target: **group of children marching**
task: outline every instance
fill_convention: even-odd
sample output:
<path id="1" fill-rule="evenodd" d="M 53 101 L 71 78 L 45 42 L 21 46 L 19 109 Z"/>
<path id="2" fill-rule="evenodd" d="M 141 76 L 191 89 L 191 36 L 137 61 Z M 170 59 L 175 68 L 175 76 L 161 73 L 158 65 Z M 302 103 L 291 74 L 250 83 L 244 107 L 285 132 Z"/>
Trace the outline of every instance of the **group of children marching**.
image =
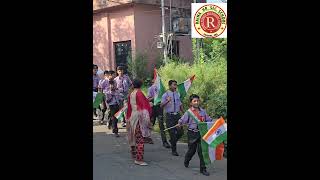
<path id="1" fill-rule="evenodd" d="M 187 125 L 188 150 L 185 156 L 184 166 L 188 167 L 190 161 L 197 150 L 200 161 L 200 171 L 203 175 L 210 176 L 206 169 L 205 163 L 202 155 L 201 142 L 201 136 L 196 121 L 194 120 L 195 116 L 203 122 L 211 122 L 214 120 L 209 117 L 205 110 L 200 107 L 200 96 L 193 94 L 189 97 L 190 107 L 187 111 L 184 111 L 180 97 L 180 95 L 177 91 L 177 81 L 173 80 L 168 81 L 169 90 L 164 93 L 161 100 L 161 103 L 152 107 L 152 112 L 151 123 L 154 127 L 156 119 L 158 119 L 163 146 L 166 148 L 171 148 L 173 156 L 179 156 L 177 152 L 177 142 L 182 136 L 184 132 L 182 126 Z M 114 115 L 126 103 L 132 82 L 128 76 L 124 74 L 124 67 L 121 66 L 117 67 L 117 72 L 113 71 L 104 71 L 104 79 L 100 79 L 97 74 L 98 67 L 94 64 L 93 69 L 93 91 L 104 93 L 105 99 L 102 106 L 103 118 L 106 110 L 109 110 L 108 123 L 108 128 L 113 130 L 116 137 L 119 137 L 118 133 L 117 120 Z M 159 90 L 153 81 L 153 83 L 148 90 L 147 101 L 148 99 L 151 103 Z M 164 129 L 164 115 L 167 117 L 165 123 L 167 128 L 177 126 L 168 130 L 170 138 L 168 143 Z M 135 164 L 143 165 L 147 165 L 140 156 L 139 163 Z M 123 127 L 126 126 L 125 118 L 123 118 Z"/>
<path id="2" fill-rule="evenodd" d="M 122 108 L 125 103 L 127 99 L 129 89 L 132 83 L 129 77 L 124 74 L 124 69 L 125 70 L 123 66 L 117 66 L 117 72 L 112 70 L 104 71 L 104 77 L 101 79 L 97 73 L 98 71 L 98 66 L 93 64 L 93 92 L 99 92 L 104 94 L 104 98 L 100 107 L 99 107 L 102 112 L 101 124 L 105 123 L 104 122 L 106 112 L 108 115 L 107 120 L 108 118 L 108 128 L 112 130 L 116 137 L 119 137 L 118 132 L 117 120 L 114 115 Z M 125 118 L 121 118 L 123 119 L 122 126 L 126 128 L 126 123 Z M 95 117 L 97 116 L 95 108 L 93 111 Z"/>

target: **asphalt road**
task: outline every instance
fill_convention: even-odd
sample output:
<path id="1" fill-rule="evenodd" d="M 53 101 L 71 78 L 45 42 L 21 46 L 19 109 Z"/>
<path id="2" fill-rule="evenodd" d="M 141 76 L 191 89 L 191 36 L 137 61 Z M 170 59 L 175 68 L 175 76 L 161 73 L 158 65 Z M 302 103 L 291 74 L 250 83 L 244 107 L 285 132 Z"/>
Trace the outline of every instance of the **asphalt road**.
<path id="1" fill-rule="evenodd" d="M 195 154 L 190 162 L 189 168 L 185 168 L 183 164 L 185 154 L 187 150 L 187 144 L 183 143 L 178 143 L 177 150 L 180 156 L 171 156 L 171 150 L 162 147 L 160 136 L 158 133 L 152 133 L 152 139 L 154 140 L 154 144 L 145 144 L 145 149 L 144 160 L 150 165 L 146 166 L 139 166 L 134 164 L 131 158 L 126 138 L 126 132 L 124 128 L 120 129 L 120 137 L 117 139 L 105 125 L 99 125 L 97 126 L 93 126 L 93 180 L 173 180 L 227 180 L 227 159 L 216 162 L 207 167 L 207 170 L 210 174 L 210 176 L 205 176 L 199 173 L 199 159 L 197 153 Z"/>

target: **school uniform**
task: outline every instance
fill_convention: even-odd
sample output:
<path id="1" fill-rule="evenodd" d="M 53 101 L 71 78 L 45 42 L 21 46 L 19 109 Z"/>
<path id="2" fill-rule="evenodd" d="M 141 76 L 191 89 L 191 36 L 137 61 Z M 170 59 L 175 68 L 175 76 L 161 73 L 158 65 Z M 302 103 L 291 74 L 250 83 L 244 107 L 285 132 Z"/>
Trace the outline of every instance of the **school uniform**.
<path id="1" fill-rule="evenodd" d="M 187 128 L 188 130 L 187 134 L 188 140 L 188 150 L 185 156 L 185 158 L 184 163 L 186 167 L 188 166 L 189 162 L 197 150 L 200 161 L 200 170 L 201 172 L 205 170 L 206 170 L 205 162 L 204 162 L 202 154 L 201 143 L 201 136 L 196 122 L 190 114 L 191 113 L 185 112 L 183 116 L 179 119 L 178 124 L 183 125 L 187 124 Z M 198 112 L 198 119 L 202 121 L 203 122 L 210 122 L 213 120 L 208 115 L 204 109 L 200 108 L 197 112 Z M 190 110 L 194 111 L 197 109 L 193 108 L 190 108 Z"/>
<path id="2" fill-rule="evenodd" d="M 98 88 L 99 82 L 101 78 L 97 75 L 93 75 L 93 90 L 94 92 L 98 92 Z"/>
<path id="3" fill-rule="evenodd" d="M 171 101 L 164 106 L 164 111 L 166 114 L 166 124 L 167 128 L 169 128 L 176 125 L 181 116 L 180 117 L 179 111 L 180 113 L 180 107 L 182 104 L 180 98 L 180 94 L 176 91 L 173 92 L 169 90 L 167 92 L 163 94 L 161 101 L 161 104 L 165 104 L 167 101 L 167 97 L 171 97 Z M 178 129 L 177 128 L 173 128 L 169 130 L 170 141 L 172 152 L 178 155 L 176 151 L 176 146 L 177 142 L 181 137 L 183 134 L 183 129 L 182 127 Z"/>
<path id="4" fill-rule="evenodd" d="M 122 96 L 120 103 L 120 108 L 122 108 L 126 102 L 128 98 L 128 94 L 131 84 L 132 86 L 132 82 L 129 77 L 130 76 L 124 75 L 122 76 L 117 76 L 114 80 L 116 83 L 116 87 L 119 92 Z M 125 117 L 123 117 L 123 127 L 125 122 Z"/>
<path id="5" fill-rule="evenodd" d="M 108 104 L 110 112 L 109 113 L 109 124 L 112 124 L 112 132 L 116 134 L 118 133 L 118 129 L 117 124 L 118 120 L 113 116 L 119 111 L 120 108 L 119 103 L 120 105 L 121 95 L 117 90 L 112 91 L 110 90 L 109 90 L 107 91 L 106 92 L 106 103 Z"/>
<path id="6" fill-rule="evenodd" d="M 109 79 L 101 79 L 99 82 L 98 88 L 101 88 L 103 93 L 106 93 L 109 89 Z"/>
<path id="7" fill-rule="evenodd" d="M 93 92 L 98 92 L 98 87 L 100 79 L 101 78 L 97 75 L 93 75 Z M 96 117 L 97 116 L 96 112 L 96 108 L 93 108 L 93 113 Z"/>
<path id="8" fill-rule="evenodd" d="M 105 95 L 106 91 L 108 91 L 109 87 L 109 80 L 105 78 L 102 79 L 101 78 L 98 84 L 98 89 L 101 89 L 101 93 L 102 91 Z M 100 104 L 99 108 L 102 112 L 102 115 L 101 124 L 103 123 L 106 112 L 108 115 L 108 108 L 107 104 L 101 103 L 103 104 Z"/>
<path id="9" fill-rule="evenodd" d="M 128 97 L 128 93 L 131 85 L 132 85 L 132 82 L 129 77 L 130 76 L 124 75 L 122 77 L 118 76 L 113 80 L 116 82 L 116 86 L 119 91 L 124 97 L 125 101 Z"/>
<path id="10" fill-rule="evenodd" d="M 154 125 L 157 117 L 158 119 L 160 131 L 161 136 L 163 145 L 164 146 L 168 148 L 170 148 L 170 146 L 167 141 L 165 132 L 164 131 L 165 127 L 164 129 L 163 113 L 163 109 L 159 106 L 161 105 L 159 104 L 152 106 L 152 115 L 151 120 L 153 127 Z M 158 92 L 156 85 L 152 85 L 152 86 L 148 88 L 148 98 L 154 98 Z M 153 99 L 152 100 L 153 102 Z"/>

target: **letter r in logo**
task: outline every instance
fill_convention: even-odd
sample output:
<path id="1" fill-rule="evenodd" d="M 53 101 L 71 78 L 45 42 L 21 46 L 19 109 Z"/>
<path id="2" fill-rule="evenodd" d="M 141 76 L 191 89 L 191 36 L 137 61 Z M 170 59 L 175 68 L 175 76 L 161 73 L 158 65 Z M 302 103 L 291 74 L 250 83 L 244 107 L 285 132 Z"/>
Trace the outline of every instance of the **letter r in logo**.
<path id="1" fill-rule="evenodd" d="M 213 21 L 214 23 L 214 18 L 212 17 L 206 17 L 207 19 L 207 28 L 214 28 L 215 27 Z M 213 26 L 210 26 L 211 25 Z"/>

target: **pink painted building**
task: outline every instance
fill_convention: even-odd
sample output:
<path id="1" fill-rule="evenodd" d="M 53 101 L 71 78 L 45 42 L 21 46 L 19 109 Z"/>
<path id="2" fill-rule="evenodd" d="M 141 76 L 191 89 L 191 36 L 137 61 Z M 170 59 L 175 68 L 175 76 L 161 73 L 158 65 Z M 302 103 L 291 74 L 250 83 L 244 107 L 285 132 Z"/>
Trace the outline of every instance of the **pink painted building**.
<path id="1" fill-rule="evenodd" d="M 147 55 L 148 63 L 148 68 L 152 68 L 157 58 L 162 57 L 162 49 L 157 48 L 157 42 L 161 41 L 159 36 L 162 31 L 161 6 L 160 0 L 93 0 L 93 63 L 98 65 L 102 70 L 114 69 L 118 65 L 127 63 L 128 54 L 132 54 L 133 59 L 137 53 Z M 171 0 L 171 17 L 170 14 L 170 0 L 165 0 L 166 13 L 165 17 L 166 27 L 166 32 L 173 32 L 172 54 L 190 61 L 192 60 L 192 46 L 190 32 L 189 28 L 190 24 L 191 4 L 192 0 Z"/>

